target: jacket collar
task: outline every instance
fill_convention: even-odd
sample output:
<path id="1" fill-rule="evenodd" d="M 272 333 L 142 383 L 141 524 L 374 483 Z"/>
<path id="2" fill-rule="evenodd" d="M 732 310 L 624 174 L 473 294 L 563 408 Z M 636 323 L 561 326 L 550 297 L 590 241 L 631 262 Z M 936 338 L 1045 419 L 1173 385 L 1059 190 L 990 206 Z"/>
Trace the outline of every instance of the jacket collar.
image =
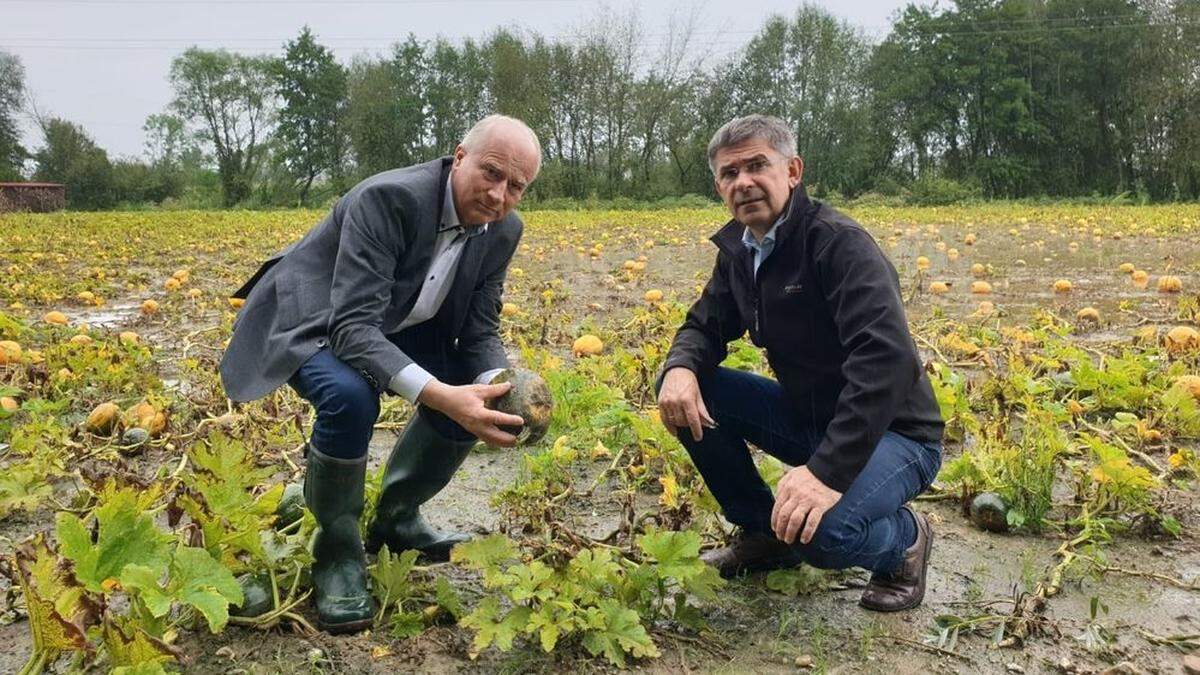
<path id="1" fill-rule="evenodd" d="M 812 205 L 803 184 L 799 184 L 792 191 L 787 208 L 777 227 L 775 234 L 775 247 L 779 249 L 789 236 L 801 227 Z M 746 227 L 735 219 L 731 219 L 710 238 L 720 249 L 735 258 L 748 253 L 742 242 Z"/>
<path id="2" fill-rule="evenodd" d="M 453 163 L 453 156 L 445 156 L 440 159 L 441 164 L 439 172 L 438 191 L 438 198 L 437 202 L 438 208 L 437 221 L 439 229 L 442 223 L 446 221 L 444 210 L 448 196 L 448 190 L 450 170 Z"/>

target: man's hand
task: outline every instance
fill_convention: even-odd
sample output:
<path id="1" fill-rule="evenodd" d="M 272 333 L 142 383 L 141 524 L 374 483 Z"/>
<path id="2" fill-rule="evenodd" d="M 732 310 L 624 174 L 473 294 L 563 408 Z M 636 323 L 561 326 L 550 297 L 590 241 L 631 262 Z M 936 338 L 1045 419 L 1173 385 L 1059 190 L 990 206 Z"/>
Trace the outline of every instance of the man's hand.
<path id="1" fill-rule="evenodd" d="M 481 440 L 491 445 L 510 447 L 516 444 L 516 436 L 499 429 L 499 425 L 523 427 L 524 421 L 521 417 L 486 408 L 484 402 L 502 395 L 512 387 L 511 383 L 452 386 L 433 379 L 422 389 L 417 401 L 443 413 Z"/>
<path id="2" fill-rule="evenodd" d="M 774 508 L 772 514 L 772 528 L 777 538 L 788 544 L 794 544 L 798 532 L 802 544 L 808 544 L 812 539 L 824 514 L 840 500 L 842 493 L 828 487 L 812 474 L 806 466 L 800 466 L 791 470 L 779 481 Z"/>
<path id="3" fill-rule="evenodd" d="M 658 397 L 658 404 L 661 422 L 674 432 L 685 427 L 690 429 L 693 439 L 698 442 L 702 439 L 703 427 L 715 428 L 716 424 L 711 418 L 702 399 L 698 382 L 694 372 L 684 367 L 675 367 L 666 372 Z"/>

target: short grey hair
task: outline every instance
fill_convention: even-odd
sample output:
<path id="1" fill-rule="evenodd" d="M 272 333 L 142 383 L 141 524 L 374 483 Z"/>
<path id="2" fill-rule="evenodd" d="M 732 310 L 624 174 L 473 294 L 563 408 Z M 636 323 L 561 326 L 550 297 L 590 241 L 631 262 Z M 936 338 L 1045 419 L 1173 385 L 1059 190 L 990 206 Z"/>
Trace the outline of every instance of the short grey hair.
<path id="1" fill-rule="evenodd" d="M 525 123 L 517 118 L 499 114 L 491 114 L 476 122 L 462 139 L 460 145 L 465 148 L 470 149 L 489 136 L 495 127 L 505 124 L 515 126 L 524 132 L 536 151 L 538 164 L 540 168 L 542 150 L 539 139 L 534 131 Z"/>
<path id="2" fill-rule="evenodd" d="M 782 156 L 789 159 L 797 154 L 795 137 L 787 123 L 777 117 L 758 114 L 752 114 L 730 120 L 717 130 L 707 146 L 707 154 L 710 170 L 715 174 L 714 160 L 718 151 L 724 148 L 739 144 L 752 139 L 759 139 L 765 141 Z"/>

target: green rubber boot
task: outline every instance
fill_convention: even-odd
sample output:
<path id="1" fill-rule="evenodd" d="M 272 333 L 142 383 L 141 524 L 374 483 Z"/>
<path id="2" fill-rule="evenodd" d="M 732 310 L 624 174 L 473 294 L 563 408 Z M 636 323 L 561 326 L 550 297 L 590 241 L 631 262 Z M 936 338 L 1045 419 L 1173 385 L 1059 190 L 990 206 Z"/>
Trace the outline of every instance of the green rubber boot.
<path id="1" fill-rule="evenodd" d="M 414 548 L 431 561 L 448 561 L 451 548 L 456 544 L 471 539 L 466 533 L 444 532 L 432 528 L 420 514 L 419 507 L 443 489 L 477 441 L 454 441 L 440 436 L 419 410 L 413 417 L 394 447 L 384 473 L 375 518 L 368 531 L 366 549 L 376 554 L 385 543 L 392 553 Z"/>
<path id="2" fill-rule="evenodd" d="M 330 633 L 344 633 L 362 630 L 372 626 L 374 613 L 372 599 L 368 590 L 366 561 L 358 524 L 363 509 L 366 457 L 352 460 L 331 457 L 312 447 L 308 451 L 304 490 L 305 502 L 315 518 L 318 528 L 313 538 L 312 549 L 314 562 L 311 569 L 319 628 Z"/>

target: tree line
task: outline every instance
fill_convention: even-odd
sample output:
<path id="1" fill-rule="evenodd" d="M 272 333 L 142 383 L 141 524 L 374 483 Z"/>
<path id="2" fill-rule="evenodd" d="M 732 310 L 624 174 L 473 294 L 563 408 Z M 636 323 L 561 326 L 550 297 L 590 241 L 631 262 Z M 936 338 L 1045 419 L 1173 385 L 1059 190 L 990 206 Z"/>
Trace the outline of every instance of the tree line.
<path id="1" fill-rule="evenodd" d="M 32 164 L 32 179 L 66 182 L 72 208 L 107 208 L 122 203 L 170 202 L 206 206 L 263 206 L 323 203 L 368 174 L 449 154 L 472 122 L 494 110 L 526 120 L 543 141 L 544 164 L 530 199 L 654 199 L 713 193 L 705 149 L 712 132 L 730 117 L 751 112 L 775 114 L 793 125 L 806 166 L 805 180 L 816 193 L 852 197 L 872 192 L 929 204 L 965 198 L 1067 197 L 1129 195 L 1149 201 L 1200 199 L 1200 0 L 961 0 L 948 7 L 909 5 L 897 13 L 888 33 L 878 40 L 813 5 L 802 5 L 790 16 L 772 16 L 741 48 L 719 61 L 704 58 L 709 31 L 699 31 L 694 17 L 671 22 L 664 39 L 648 41 L 636 17 L 597 19 L 570 37 L 551 38 L 502 28 L 479 40 L 404 39 L 386 54 L 340 63 L 307 27 L 278 54 L 265 56 L 192 48 L 174 58 L 168 75 L 174 95 L 168 109 L 145 120 L 146 157 L 111 161 L 78 123 L 39 115 L 44 145 L 33 152 L 20 147 L 15 119 L 21 108 L 23 75 L 18 58 L 0 52 L 0 178 L 16 178 Z"/>

